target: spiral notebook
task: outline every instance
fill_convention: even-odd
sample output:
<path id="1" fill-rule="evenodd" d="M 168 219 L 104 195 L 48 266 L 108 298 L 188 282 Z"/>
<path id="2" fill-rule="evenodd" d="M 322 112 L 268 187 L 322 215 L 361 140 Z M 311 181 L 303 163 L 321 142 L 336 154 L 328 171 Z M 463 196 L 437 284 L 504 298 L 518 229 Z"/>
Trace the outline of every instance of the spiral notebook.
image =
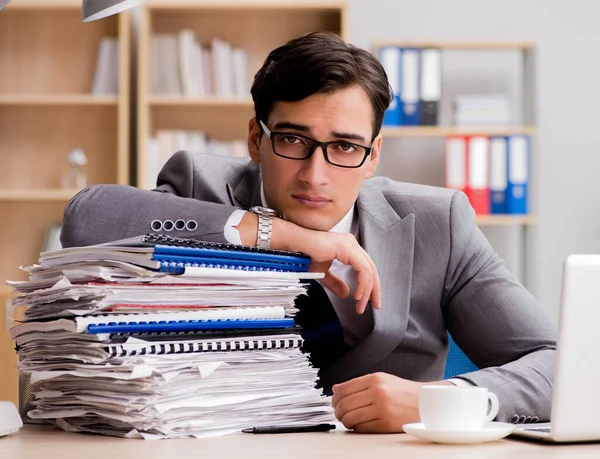
<path id="1" fill-rule="evenodd" d="M 110 260 L 134 264 L 170 274 L 184 274 L 186 268 L 216 268 L 245 271 L 307 273 L 311 262 L 309 257 L 297 252 L 267 249 L 232 244 L 216 243 L 156 234 L 149 234 L 93 246 L 68 248 L 50 252 L 45 252 L 40 255 L 41 266 L 58 266 L 68 263 Z"/>
<path id="2" fill-rule="evenodd" d="M 112 357 L 118 357 L 142 355 L 178 354 L 204 352 L 218 352 L 252 350 L 279 349 L 300 348 L 303 342 L 300 336 L 295 337 L 259 339 L 261 338 L 242 338 L 230 340 L 211 340 L 164 343 L 151 344 L 137 349 L 129 349 L 123 345 L 112 345 L 108 347 L 108 351 Z"/>
<path id="3" fill-rule="evenodd" d="M 13 339 L 25 333 L 63 330 L 75 333 L 130 333 L 191 331 L 272 328 L 286 328 L 294 326 L 294 318 L 285 318 L 285 308 L 280 306 L 264 306 L 262 307 L 246 307 L 217 309 L 213 308 L 199 310 L 158 313 L 111 314 L 103 315 L 78 316 L 72 319 L 61 319 L 37 322 L 33 321 L 19 324 L 11 328 L 11 335 Z"/>

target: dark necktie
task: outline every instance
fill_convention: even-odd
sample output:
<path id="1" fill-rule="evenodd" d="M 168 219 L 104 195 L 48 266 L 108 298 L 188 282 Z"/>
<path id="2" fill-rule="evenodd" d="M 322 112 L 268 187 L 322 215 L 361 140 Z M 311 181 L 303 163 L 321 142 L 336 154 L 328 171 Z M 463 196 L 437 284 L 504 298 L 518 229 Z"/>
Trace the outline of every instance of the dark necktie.
<path id="1" fill-rule="evenodd" d="M 345 342 L 342 328 L 336 313 L 326 292 L 319 282 L 311 279 L 307 292 L 308 296 L 302 295 L 296 298 L 295 307 L 299 310 L 295 317 L 295 323 L 303 328 L 302 336 L 304 341 L 303 350 L 310 353 L 310 360 L 315 368 L 323 369 L 329 366 L 350 348 Z"/>

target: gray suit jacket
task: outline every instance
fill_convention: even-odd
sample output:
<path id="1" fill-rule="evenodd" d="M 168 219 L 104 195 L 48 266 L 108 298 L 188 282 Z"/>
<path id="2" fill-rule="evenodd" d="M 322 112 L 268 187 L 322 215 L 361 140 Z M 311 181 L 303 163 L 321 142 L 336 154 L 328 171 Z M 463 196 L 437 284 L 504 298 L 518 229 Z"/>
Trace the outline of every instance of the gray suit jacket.
<path id="1" fill-rule="evenodd" d="M 515 418 L 549 420 L 552 384 L 555 365 L 556 331 L 534 299 L 506 268 L 477 227 L 474 213 L 463 193 L 445 189 L 397 182 L 379 177 L 366 181 L 356 203 L 362 244 L 378 267 L 382 288 L 382 309 L 373 311 L 374 328 L 368 336 L 321 373 L 326 385 L 373 372 L 384 372 L 415 381 L 431 381 L 442 379 L 447 352 L 447 329 L 457 343 L 481 370 L 459 376 L 474 384 L 487 387 L 501 400 L 498 420 L 507 421 Z M 63 246 L 77 246 L 104 242 L 150 232 L 152 220 L 198 221 L 196 231 L 170 231 L 171 235 L 224 242 L 223 228 L 233 209 L 260 205 L 260 172 L 258 166 L 246 160 L 180 152 L 170 159 L 159 175 L 157 189 L 150 191 L 115 185 L 90 186 L 74 197 L 65 210 L 62 234 Z"/>

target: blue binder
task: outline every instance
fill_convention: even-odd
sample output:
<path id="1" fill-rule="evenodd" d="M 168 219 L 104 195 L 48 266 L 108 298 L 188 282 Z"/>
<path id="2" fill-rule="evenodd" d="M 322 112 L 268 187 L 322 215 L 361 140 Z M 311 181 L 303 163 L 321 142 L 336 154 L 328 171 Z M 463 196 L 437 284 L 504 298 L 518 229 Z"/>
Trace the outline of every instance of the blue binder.
<path id="1" fill-rule="evenodd" d="M 401 88 L 401 76 L 402 72 L 401 68 L 401 57 L 402 53 L 401 48 L 393 46 L 387 46 L 381 48 L 379 52 L 379 59 L 385 69 L 393 94 L 393 98 L 389 106 L 384 113 L 383 126 L 399 126 L 403 124 L 401 98 L 400 94 Z"/>
<path id="2" fill-rule="evenodd" d="M 121 322 L 119 323 L 106 321 L 88 325 L 88 333 L 92 334 L 109 333 L 139 333 L 162 332 L 183 332 L 207 330 L 253 329 L 272 328 L 290 328 L 294 327 L 294 318 L 285 318 L 283 319 L 259 319 L 237 320 L 195 321 L 178 321 L 138 322 Z"/>
<path id="3" fill-rule="evenodd" d="M 508 167 L 508 139 L 502 135 L 497 137 L 491 137 L 490 142 L 490 195 L 491 201 L 490 210 L 491 214 L 507 214 L 507 189 Z"/>
<path id="4" fill-rule="evenodd" d="M 403 124 L 409 126 L 416 126 L 420 125 L 420 115 L 421 111 L 420 106 L 420 75 L 421 67 L 420 63 L 421 55 L 421 49 L 406 48 L 402 50 L 402 70 L 401 103 Z"/>
<path id="5" fill-rule="evenodd" d="M 182 238 L 153 234 L 144 236 L 143 241 L 151 244 L 154 248 L 152 260 L 160 262 L 160 271 L 177 274 L 183 273 L 186 267 L 201 267 L 242 270 L 261 271 L 296 272 L 307 272 L 311 262 L 310 258 L 300 253 L 277 250 L 269 250 L 231 244 L 213 243 Z"/>
<path id="6" fill-rule="evenodd" d="M 530 139 L 526 136 L 516 135 L 508 137 L 508 171 L 507 194 L 507 213 L 512 214 L 528 214 L 528 198 L 530 162 Z"/>

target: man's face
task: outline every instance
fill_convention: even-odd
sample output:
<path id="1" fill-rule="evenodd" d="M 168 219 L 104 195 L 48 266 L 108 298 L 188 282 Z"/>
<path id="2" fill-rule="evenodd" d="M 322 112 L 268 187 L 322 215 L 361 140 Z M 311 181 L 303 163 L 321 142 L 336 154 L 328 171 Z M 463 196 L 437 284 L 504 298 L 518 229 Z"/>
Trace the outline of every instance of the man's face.
<path id="1" fill-rule="evenodd" d="M 378 164 L 381 136 L 375 139 L 372 152 L 360 168 L 343 168 L 329 164 L 325 159 L 322 149 L 318 147 L 310 158 L 303 160 L 288 159 L 274 154 L 270 139 L 261 130 L 257 120 L 251 119 L 249 126 L 249 150 L 252 160 L 261 164 L 264 190 L 268 205 L 283 215 L 285 219 L 304 227 L 327 232 L 344 217 L 356 200 L 364 180 L 372 176 Z M 297 102 L 276 102 L 268 120 L 262 120 L 271 131 L 286 132 L 303 135 L 322 142 L 331 141 L 343 141 L 366 146 L 371 145 L 372 134 L 373 110 L 367 94 L 360 86 L 354 86 L 328 94 L 316 94 Z"/>

